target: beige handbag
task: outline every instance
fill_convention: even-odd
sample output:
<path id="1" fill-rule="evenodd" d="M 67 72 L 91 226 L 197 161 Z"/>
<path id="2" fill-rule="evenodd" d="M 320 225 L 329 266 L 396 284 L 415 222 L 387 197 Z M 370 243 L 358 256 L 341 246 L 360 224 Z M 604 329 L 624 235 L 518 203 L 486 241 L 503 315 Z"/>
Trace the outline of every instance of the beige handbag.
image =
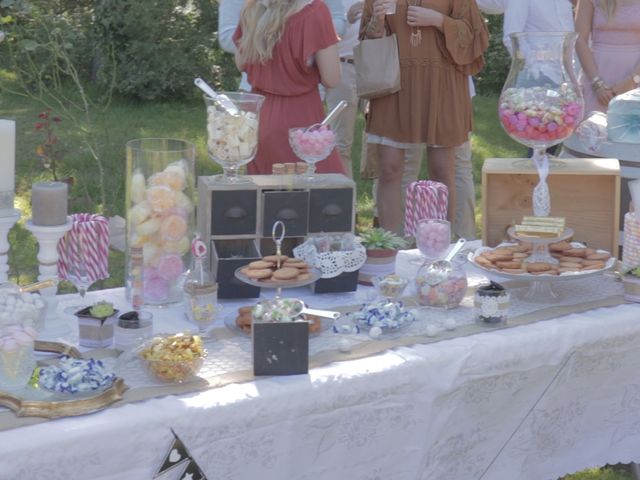
<path id="1" fill-rule="evenodd" d="M 385 96 L 399 91 L 401 87 L 398 50 L 396 33 L 379 38 L 361 40 L 359 44 L 354 47 L 354 64 L 356 72 L 356 89 L 358 97 L 369 99 Z"/>

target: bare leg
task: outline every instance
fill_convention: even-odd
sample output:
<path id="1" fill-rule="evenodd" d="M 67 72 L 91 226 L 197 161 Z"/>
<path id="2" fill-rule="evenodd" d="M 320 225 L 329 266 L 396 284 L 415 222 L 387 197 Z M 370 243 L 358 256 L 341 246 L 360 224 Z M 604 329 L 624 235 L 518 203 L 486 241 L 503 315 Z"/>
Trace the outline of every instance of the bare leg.
<path id="1" fill-rule="evenodd" d="M 383 145 L 378 145 L 379 159 L 379 168 L 380 174 L 378 182 L 377 201 L 377 207 L 380 226 L 401 236 L 403 235 L 403 224 L 401 198 L 401 187 L 404 163 L 404 150 L 389 146 Z"/>
<path id="2" fill-rule="evenodd" d="M 455 232 L 455 218 L 456 196 L 455 173 L 455 161 L 454 148 L 431 147 L 427 147 L 427 156 L 429 175 L 430 180 L 441 182 L 446 185 L 448 189 L 448 207 L 447 218 L 451 224 L 451 230 Z"/>

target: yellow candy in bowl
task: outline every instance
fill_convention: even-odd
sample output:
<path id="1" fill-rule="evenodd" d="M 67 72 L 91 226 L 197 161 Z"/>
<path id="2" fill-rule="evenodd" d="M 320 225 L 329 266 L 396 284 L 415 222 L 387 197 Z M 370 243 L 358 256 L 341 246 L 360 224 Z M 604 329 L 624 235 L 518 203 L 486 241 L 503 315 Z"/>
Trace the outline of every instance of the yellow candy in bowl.
<path id="1" fill-rule="evenodd" d="M 137 354 L 146 371 L 152 376 L 158 380 L 171 383 L 182 383 L 195 377 L 202 367 L 207 353 L 203 346 L 200 336 L 187 333 L 176 333 L 178 334 L 156 336 L 143 344 L 137 350 Z"/>
<path id="2" fill-rule="evenodd" d="M 401 297 L 405 290 L 409 282 L 407 279 L 394 274 L 384 275 L 373 277 L 372 282 L 378 291 L 379 296 L 390 299 L 397 299 Z"/>

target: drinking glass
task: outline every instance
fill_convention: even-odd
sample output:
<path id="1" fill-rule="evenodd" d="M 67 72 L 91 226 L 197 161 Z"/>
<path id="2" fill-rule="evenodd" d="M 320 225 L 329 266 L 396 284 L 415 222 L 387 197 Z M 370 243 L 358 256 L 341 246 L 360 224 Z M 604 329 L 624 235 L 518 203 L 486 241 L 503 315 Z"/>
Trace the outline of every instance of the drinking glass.
<path id="1" fill-rule="evenodd" d="M 75 304 L 64 309 L 64 313 L 73 314 L 87 306 L 84 301 L 85 296 L 88 289 L 94 282 L 91 272 L 93 262 L 90 245 L 86 242 L 84 236 L 80 235 L 69 235 L 70 231 L 65 237 L 66 267 L 66 280 L 70 281 L 76 289 L 80 297 L 80 304 Z"/>
<path id="2" fill-rule="evenodd" d="M 296 156 L 305 162 L 308 166 L 305 178 L 306 183 L 315 184 L 319 182 L 319 178 L 315 174 L 316 163 L 323 160 L 328 157 L 336 146 L 336 136 L 334 131 L 327 125 L 316 124 L 306 128 L 295 128 L 289 129 L 289 143 Z"/>
<path id="3" fill-rule="evenodd" d="M 584 103 L 581 91 L 573 69 L 573 55 L 577 32 L 523 32 L 510 35 L 513 46 L 513 53 L 511 67 L 499 100 L 499 118 L 502 126 L 508 135 L 517 142 L 533 149 L 532 160 L 539 173 L 540 181 L 533 191 L 533 207 L 535 216 L 548 216 L 550 212 L 550 199 L 546 179 L 552 166 L 562 166 L 561 162 L 555 161 L 552 165 L 545 150 L 549 147 L 561 143 L 573 133 L 583 116 Z M 531 161 L 527 161 L 525 167 L 531 167 Z"/>
<path id="4" fill-rule="evenodd" d="M 262 95 L 240 92 L 220 92 L 215 99 L 204 94 L 204 99 L 207 110 L 207 131 L 208 137 L 207 144 L 209 156 L 223 168 L 223 174 L 214 177 L 215 181 L 228 184 L 246 183 L 250 181 L 247 177 L 238 175 L 238 169 L 252 161 L 257 153 L 259 118 L 260 110 L 265 99 Z"/>
<path id="5" fill-rule="evenodd" d="M 416 227 L 415 232 L 416 245 L 425 259 L 419 259 L 419 264 L 427 264 L 441 258 L 448 249 L 451 241 L 451 233 L 450 224 L 447 220 L 428 218 L 419 221 Z"/>

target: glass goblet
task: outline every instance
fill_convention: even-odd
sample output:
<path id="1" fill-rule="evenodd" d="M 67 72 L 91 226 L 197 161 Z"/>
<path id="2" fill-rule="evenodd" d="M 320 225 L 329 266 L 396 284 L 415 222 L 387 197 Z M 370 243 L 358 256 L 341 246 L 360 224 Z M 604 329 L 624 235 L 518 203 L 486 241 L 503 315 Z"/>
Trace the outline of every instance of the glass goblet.
<path id="1" fill-rule="evenodd" d="M 65 247 L 67 263 L 66 268 L 66 279 L 72 283 L 80 296 L 81 302 L 65 308 L 64 312 L 68 314 L 73 314 L 79 310 L 86 307 L 84 300 L 87 291 L 94 281 L 91 272 L 92 259 L 91 258 L 90 247 L 86 242 L 82 235 L 70 235 L 68 234 L 65 239 Z"/>
<path id="2" fill-rule="evenodd" d="M 547 180 L 550 169 L 560 167 L 563 163 L 556 160 L 551 162 L 546 152 L 547 148 L 561 143 L 571 135 L 582 118 L 584 107 L 583 97 L 574 72 L 572 61 L 577 32 L 523 32 L 510 34 L 513 47 L 512 65 L 500 96 L 498 113 L 501 124 L 507 134 L 514 140 L 533 149 L 532 160 L 527 160 L 521 164 L 515 163 L 517 167 L 531 168 L 532 161 L 539 174 L 540 182 L 534 187 L 532 203 L 535 216 L 548 216 L 551 209 L 550 197 Z"/>
<path id="3" fill-rule="evenodd" d="M 327 158 L 336 146 L 336 135 L 328 125 L 323 125 L 317 124 L 307 128 L 293 128 L 289 130 L 289 143 L 296 156 L 309 165 L 306 174 L 305 181 L 312 184 L 316 183 L 320 180 L 315 174 L 316 163 Z"/>
<path id="4" fill-rule="evenodd" d="M 250 179 L 238 175 L 238 169 L 252 161 L 257 153 L 259 118 L 260 110 L 265 99 L 262 95 L 240 92 L 219 92 L 219 96 L 215 99 L 206 95 L 204 97 L 207 108 L 207 144 L 209 156 L 223 168 L 223 175 L 213 177 L 217 182 L 229 184 L 247 183 Z"/>
<path id="5" fill-rule="evenodd" d="M 427 218 L 419 221 L 415 231 L 416 245 L 425 259 L 418 260 L 420 264 L 432 262 L 442 257 L 449 247 L 451 240 L 451 235 L 450 222 L 442 219 L 433 219 Z"/>

